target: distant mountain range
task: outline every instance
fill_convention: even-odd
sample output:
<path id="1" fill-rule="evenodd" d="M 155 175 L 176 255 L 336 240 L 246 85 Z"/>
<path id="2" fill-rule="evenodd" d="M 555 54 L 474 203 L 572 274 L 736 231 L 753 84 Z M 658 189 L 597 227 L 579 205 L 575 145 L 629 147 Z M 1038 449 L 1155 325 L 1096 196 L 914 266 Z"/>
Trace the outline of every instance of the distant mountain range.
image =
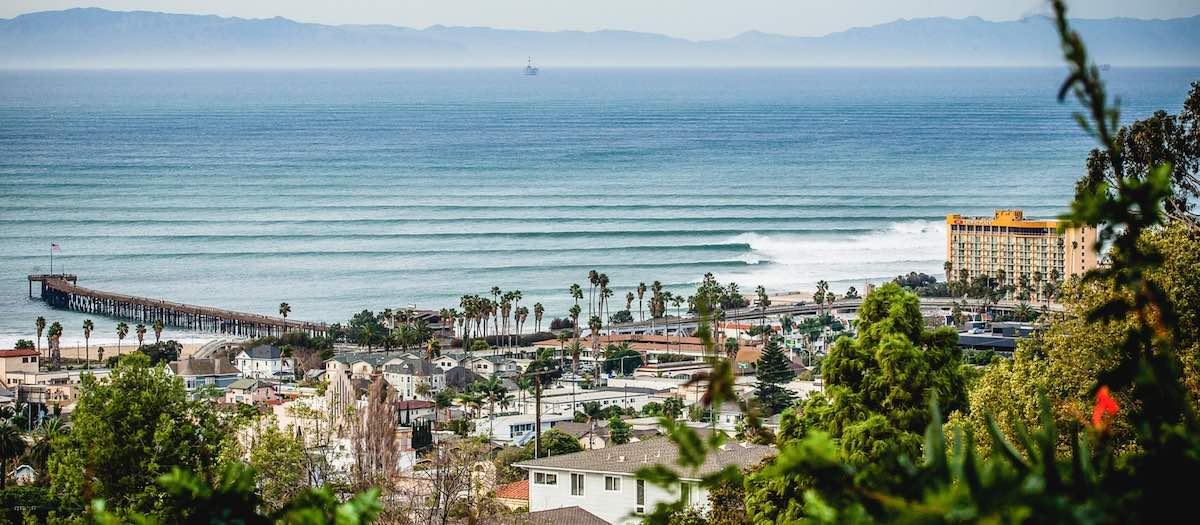
<path id="1" fill-rule="evenodd" d="M 610 30 L 590 32 L 572 31 L 549 32 L 438 26 L 420 29 L 386 25 L 329 25 L 302 23 L 282 18 L 250 19 L 137 11 L 117 12 L 94 8 L 31 13 L 0 21 L 0 68 L 41 68 L 292 67 L 522 66 L 529 55 L 541 66 L 931 66 L 1045 66 L 1062 64 L 1059 48 L 1050 20 L 1040 16 L 998 23 L 974 17 L 961 19 L 931 18 L 904 20 L 813 37 L 796 37 L 750 31 L 729 39 L 693 41 L 656 34 Z M 1120 18 L 1074 21 L 1097 61 L 1122 66 L 1200 66 L 1200 16 L 1162 20 Z"/>

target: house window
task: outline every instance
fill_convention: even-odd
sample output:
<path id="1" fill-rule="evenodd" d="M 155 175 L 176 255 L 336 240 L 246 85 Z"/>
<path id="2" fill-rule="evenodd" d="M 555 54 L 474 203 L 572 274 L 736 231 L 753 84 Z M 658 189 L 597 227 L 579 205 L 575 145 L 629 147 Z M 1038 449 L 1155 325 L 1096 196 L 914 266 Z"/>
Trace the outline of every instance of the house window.
<path id="1" fill-rule="evenodd" d="M 571 474 L 571 495 L 576 496 L 584 496 L 584 474 Z"/>
<path id="2" fill-rule="evenodd" d="M 636 480 L 636 503 L 637 507 L 635 512 L 638 514 L 643 514 L 645 509 L 645 481 L 640 479 Z"/>
<path id="3" fill-rule="evenodd" d="M 539 472 L 535 473 L 534 482 L 535 484 L 546 485 L 556 485 L 557 481 L 556 474 L 552 474 Z"/>
<path id="4" fill-rule="evenodd" d="M 621 491 L 621 478 L 613 476 L 605 476 L 605 491 Z"/>

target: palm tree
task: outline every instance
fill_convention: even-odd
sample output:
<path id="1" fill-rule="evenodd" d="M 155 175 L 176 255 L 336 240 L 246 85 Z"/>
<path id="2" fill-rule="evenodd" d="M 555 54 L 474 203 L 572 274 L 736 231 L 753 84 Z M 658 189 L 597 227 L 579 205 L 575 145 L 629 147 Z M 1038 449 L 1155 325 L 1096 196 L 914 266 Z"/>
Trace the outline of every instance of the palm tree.
<path id="1" fill-rule="evenodd" d="M 49 326 L 47 333 L 48 351 L 52 356 L 55 365 L 58 366 L 61 358 L 60 347 L 60 343 L 63 332 L 63 328 L 61 324 L 56 321 Z"/>
<path id="2" fill-rule="evenodd" d="M 288 315 L 291 311 L 290 305 L 286 302 L 281 302 L 278 310 L 280 314 L 284 320 L 283 332 L 287 332 L 287 327 L 286 320 Z"/>
<path id="3" fill-rule="evenodd" d="M 10 422 L 5 422 L 0 425 L 0 489 L 5 488 L 9 470 L 8 465 L 19 457 L 25 452 L 26 446 L 26 442 L 22 436 L 20 430 Z"/>
<path id="4" fill-rule="evenodd" d="M 139 346 L 140 347 L 144 345 L 144 337 L 147 332 L 147 328 L 144 324 L 138 323 L 135 328 L 135 333 L 137 337 Z"/>
<path id="5" fill-rule="evenodd" d="M 947 283 L 953 280 L 953 264 L 949 261 L 944 261 L 943 268 L 945 272 Z"/>
<path id="6" fill-rule="evenodd" d="M 90 336 L 94 328 L 93 320 L 87 319 L 83 323 L 82 328 L 85 341 L 85 368 L 90 368 Z"/>
<path id="7" fill-rule="evenodd" d="M 647 290 L 647 285 L 643 282 L 639 282 L 637 289 L 637 297 L 639 304 L 639 315 L 640 321 L 644 321 L 643 300 L 645 294 Z"/>
<path id="8" fill-rule="evenodd" d="M 40 342 L 42 338 L 44 329 L 46 328 L 46 321 L 44 317 L 40 316 L 36 318 L 35 324 L 37 336 L 37 349 L 40 358 L 41 354 L 40 349 Z"/>
<path id="9" fill-rule="evenodd" d="M 162 319 L 158 319 L 153 323 L 152 328 L 154 332 L 156 340 L 156 344 L 160 342 L 162 333 L 165 325 Z"/>
<path id="10" fill-rule="evenodd" d="M 28 450 L 28 457 L 37 472 L 44 473 L 51 453 L 54 439 L 65 434 L 69 431 L 69 427 L 65 426 L 58 417 L 50 417 L 42 420 L 32 433 L 32 444 Z"/>
<path id="11" fill-rule="evenodd" d="M 813 299 L 817 306 L 819 315 L 824 315 L 823 307 L 829 288 L 828 282 L 824 280 L 820 280 L 817 284 L 817 289 L 813 296 Z"/>
<path id="12" fill-rule="evenodd" d="M 580 329 L 578 321 L 581 313 L 581 307 L 577 304 L 570 308 L 569 313 L 572 320 L 573 326 L 573 330 L 575 339 L 578 340 L 580 336 Z"/>
<path id="13" fill-rule="evenodd" d="M 540 332 L 540 328 L 544 313 L 545 309 L 541 302 L 534 303 L 533 309 L 535 321 L 535 332 Z"/>
<path id="14" fill-rule="evenodd" d="M 1045 278 L 1044 274 L 1040 271 L 1035 271 L 1032 276 L 1033 286 L 1033 290 L 1036 295 L 1040 295 L 1042 288 L 1042 283 Z"/>
<path id="15" fill-rule="evenodd" d="M 676 332 L 677 346 L 677 350 L 680 349 L 681 339 L 682 324 L 681 307 L 686 301 L 682 295 L 674 295 L 671 299 L 672 305 L 676 308 L 677 328 Z"/>
<path id="16" fill-rule="evenodd" d="M 635 298 L 634 292 L 630 291 L 625 296 L 626 301 L 625 310 L 627 311 L 631 311 L 632 303 Z"/>
<path id="17" fill-rule="evenodd" d="M 595 269 L 588 271 L 588 280 L 590 284 L 589 295 L 589 320 L 593 314 L 594 315 L 593 305 L 595 298 L 595 294 L 596 288 L 599 284 L 599 274 Z"/>
<path id="18" fill-rule="evenodd" d="M 576 375 L 578 374 L 578 366 L 582 350 L 582 346 L 577 338 L 568 347 L 572 357 L 572 373 Z"/>
<path id="19" fill-rule="evenodd" d="M 515 379 L 515 383 L 518 388 L 518 396 L 519 394 L 518 404 L 521 408 L 523 414 L 524 412 L 524 401 L 526 394 L 532 386 L 532 382 L 530 378 L 526 376 L 520 376 Z"/>
<path id="20" fill-rule="evenodd" d="M 609 298 L 613 295 L 613 291 L 608 287 L 609 279 L 605 273 L 600 273 L 597 279 L 599 286 L 601 303 L 597 305 L 599 310 L 597 313 L 604 320 L 608 318 L 608 316 L 606 312 Z"/>
<path id="21" fill-rule="evenodd" d="M 581 413 L 586 417 L 591 431 L 589 434 L 589 450 L 593 448 L 594 446 L 592 439 L 595 434 L 595 423 L 597 420 L 604 419 L 604 411 L 598 402 L 589 402 L 583 404 Z"/>
<path id="22" fill-rule="evenodd" d="M 589 326 L 592 343 L 592 347 L 593 353 L 599 349 L 599 334 L 602 324 L 600 317 L 597 315 L 593 315 L 589 321 Z"/>
<path id="23" fill-rule="evenodd" d="M 118 338 L 118 357 L 121 353 L 121 343 L 124 338 L 128 335 L 129 331 L 129 327 L 127 323 L 123 322 L 119 322 L 116 326 L 116 334 Z"/>
<path id="24" fill-rule="evenodd" d="M 756 292 L 758 304 L 761 313 L 760 330 L 762 331 L 762 335 L 764 348 L 766 347 L 768 337 L 765 326 L 766 316 L 766 309 L 770 306 L 771 302 L 767 293 L 763 286 L 760 285 L 756 287 Z"/>

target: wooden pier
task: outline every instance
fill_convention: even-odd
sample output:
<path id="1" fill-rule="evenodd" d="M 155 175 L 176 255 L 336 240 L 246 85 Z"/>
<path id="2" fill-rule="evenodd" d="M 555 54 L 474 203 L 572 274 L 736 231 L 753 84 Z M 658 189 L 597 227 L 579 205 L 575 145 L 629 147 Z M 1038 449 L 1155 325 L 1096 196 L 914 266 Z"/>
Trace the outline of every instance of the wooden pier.
<path id="1" fill-rule="evenodd" d="M 324 335 L 329 327 L 324 323 L 286 320 L 282 318 L 219 309 L 101 291 L 77 286 L 77 275 L 63 274 L 28 275 L 31 298 L 34 281 L 41 284 L 41 299 L 52 307 L 152 324 L 160 319 L 165 325 L 193 330 L 216 332 L 247 337 L 279 336 L 286 331 L 303 331 L 315 335 Z"/>

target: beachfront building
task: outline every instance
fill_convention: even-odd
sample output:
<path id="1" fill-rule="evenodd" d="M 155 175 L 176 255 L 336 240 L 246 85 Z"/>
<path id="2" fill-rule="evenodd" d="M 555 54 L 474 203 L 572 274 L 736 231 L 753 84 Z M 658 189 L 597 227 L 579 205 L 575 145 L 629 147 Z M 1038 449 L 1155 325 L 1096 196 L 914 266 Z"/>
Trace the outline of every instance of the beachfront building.
<path id="1" fill-rule="evenodd" d="M 244 378 L 281 380 L 294 378 L 294 359 L 290 357 L 284 357 L 282 350 L 274 346 L 264 344 L 239 352 L 235 358 L 235 365 Z"/>
<path id="2" fill-rule="evenodd" d="M 0 351 L 0 378 L 5 386 L 11 387 L 21 383 L 27 377 L 31 375 L 36 376 L 39 369 L 38 361 L 40 356 L 39 351 L 32 349 L 9 349 Z"/>
<path id="3" fill-rule="evenodd" d="M 672 502 L 682 498 L 687 505 L 703 510 L 708 508 L 707 490 L 699 484 L 702 477 L 716 473 L 730 464 L 743 469 L 757 464 L 775 453 L 775 447 L 735 443 L 726 444 L 707 456 L 705 462 L 696 472 L 685 474 L 678 484 L 668 489 L 637 479 L 635 474 L 638 469 L 656 464 L 674 465 L 679 455 L 678 448 L 671 440 L 659 438 L 575 453 L 523 461 L 514 465 L 529 471 L 529 511 L 535 512 L 576 506 L 610 523 L 621 524 L 640 523 L 642 514 L 653 510 L 658 502 Z"/>
<path id="4" fill-rule="evenodd" d="M 1055 275 L 1062 279 L 1082 274 L 1098 266 L 1098 262 L 1093 247 L 1096 237 L 1095 227 L 1064 227 L 1058 220 L 1026 219 L 1021 210 L 997 210 L 992 217 L 967 217 L 957 214 L 947 215 L 947 260 L 950 264 L 950 280 L 960 280 L 964 270 L 968 280 L 982 275 L 994 278 L 1003 270 L 1006 284 L 1016 284 L 1024 276 L 1032 282 L 1038 272 L 1047 282 Z M 1033 290 L 1035 296 L 1040 295 L 1041 290 Z"/>
<path id="5" fill-rule="evenodd" d="M 241 377 L 240 371 L 224 358 L 217 358 L 199 359 L 187 358 L 177 361 L 173 361 L 166 365 L 165 371 L 168 376 L 180 377 L 189 392 L 209 386 L 220 389 L 224 389 Z"/>

